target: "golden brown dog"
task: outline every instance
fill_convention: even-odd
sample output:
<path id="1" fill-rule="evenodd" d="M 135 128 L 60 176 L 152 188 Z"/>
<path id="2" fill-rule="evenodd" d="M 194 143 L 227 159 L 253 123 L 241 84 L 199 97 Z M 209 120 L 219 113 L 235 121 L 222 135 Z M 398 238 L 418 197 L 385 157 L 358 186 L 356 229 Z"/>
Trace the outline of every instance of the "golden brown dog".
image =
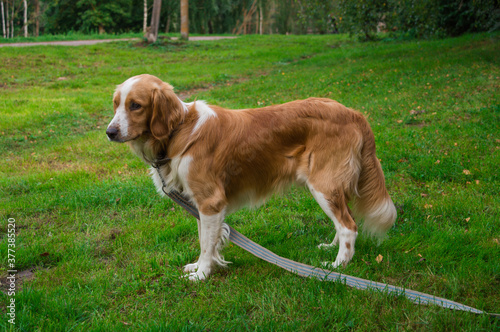
<path id="1" fill-rule="evenodd" d="M 333 221 L 336 231 L 333 242 L 319 247 L 339 245 L 339 251 L 333 267 L 349 262 L 353 257 L 357 228 L 347 203 L 352 200 L 354 215 L 364 219 L 364 229 L 370 233 L 383 234 L 393 225 L 396 217 L 396 210 L 386 190 L 384 176 L 375 152 L 374 136 L 364 116 L 330 99 L 312 98 L 256 109 L 231 110 L 197 101 L 192 103 L 184 103 L 174 94 L 172 86 L 151 75 L 139 75 L 129 79 L 117 87 L 114 97 L 115 115 L 106 132 L 111 141 L 128 143 L 136 154 L 150 165 L 162 165 L 158 168 L 151 168 L 151 175 L 159 193 L 164 195 L 164 191 L 177 190 L 191 199 L 201 213 L 198 228 L 201 251 L 198 262 L 186 265 L 184 269 L 191 280 L 202 280 L 210 274 L 215 265 L 227 265 L 220 253 L 223 243 L 227 240 L 229 232 L 224 220 L 225 215 L 245 206 L 254 206 L 261 203 L 274 192 L 281 192 L 292 184 L 306 185 L 323 210 Z"/>

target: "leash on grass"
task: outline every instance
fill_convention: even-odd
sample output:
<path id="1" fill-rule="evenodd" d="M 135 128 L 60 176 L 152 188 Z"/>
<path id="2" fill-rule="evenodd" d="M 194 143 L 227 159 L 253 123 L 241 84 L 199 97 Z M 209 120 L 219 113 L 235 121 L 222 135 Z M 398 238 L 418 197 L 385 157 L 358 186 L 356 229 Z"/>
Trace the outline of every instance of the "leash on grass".
<path id="1" fill-rule="evenodd" d="M 445 308 L 470 312 L 478 314 L 487 314 L 498 319 L 500 318 L 500 314 L 492 314 L 466 305 L 428 294 L 387 284 L 372 281 L 318 268 L 308 265 L 296 262 L 282 257 L 255 243 L 229 226 L 230 232 L 229 240 L 241 248 L 249 252 L 255 256 L 270 263 L 303 277 L 316 278 L 325 281 L 338 281 L 355 288 L 364 290 L 367 289 L 373 289 L 377 290 L 398 296 L 403 295 L 414 303 L 423 305 L 434 304 Z M 200 218 L 197 208 L 184 196 L 176 191 L 172 191 L 165 194 L 196 218 Z"/>

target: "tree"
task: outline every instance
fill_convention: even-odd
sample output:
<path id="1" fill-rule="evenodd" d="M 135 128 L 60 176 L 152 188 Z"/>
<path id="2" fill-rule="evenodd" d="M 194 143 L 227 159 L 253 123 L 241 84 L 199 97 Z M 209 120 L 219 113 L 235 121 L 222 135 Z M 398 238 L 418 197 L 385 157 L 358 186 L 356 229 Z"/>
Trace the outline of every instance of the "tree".
<path id="1" fill-rule="evenodd" d="M 127 16 L 125 11 L 127 0 L 113 1 L 112 2 L 103 0 L 79 0 L 77 3 L 77 9 L 79 13 L 79 20 L 76 21 L 81 25 L 83 31 L 91 32 L 97 29 L 101 35 L 108 27 L 112 28 L 116 26 L 118 18 L 123 18 Z"/>
<path id="2" fill-rule="evenodd" d="M 3 30 L 3 38 L 6 38 L 6 31 L 5 20 L 4 9 L 4 5 L 3 1 L 0 1 L 1 11 L 2 28 Z"/>
<path id="3" fill-rule="evenodd" d="M 165 33 L 169 33 L 171 30 L 178 31 L 178 25 L 180 14 L 180 0 L 167 0 L 162 2 L 162 12 L 161 17 L 166 18 L 165 28 L 164 29 Z"/>
<path id="4" fill-rule="evenodd" d="M 108 31 L 118 32 L 128 30 L 131 23 L 132 8 L 133 2 L 130 0 L 116 0 L 112 1 L 104 0 L 53 0 L 47 3 L 47 7 L 44 14 L 46 32 L 51 33 L 66 33 L 70 31 L 78 31 L 88 33 L 98 31 L 101 33 Z"/>
<path id="5" fill-rule="evenodd" d="M 160 20 L 161 4 L 161 0 L 154 0 L 152 17 L 151 18 L 151 23 L 150 28 L 147 34 L 147 39 L 149 43 L 152 43 L 156 42 L 158 36 L 158 32 Z"/>
<path id="6" fill-rule="evenodd" d="M 333 32 L 334 29 L 331 25 L 331 15 L 334 10 L 334 2 L 330 0 L 310 0 L 306 1 L 302 0 L 295 0 L 299 8 L 294 8 L 296 13 L 299 31 L 303 33 L 309 30 L 314 33 L 324 34 L 329 32 Z"/>
<path id="7" fill-rule="evenodd" d="M 35 36 L 37 37 L 39 36 L 40 26 L 40 1 L 38 0 L 34 0 L 35 4 Z"/>
<path id="8" fill-rule="evenodd" d="M 14 26 L 15 10 L 14 1 L 12 1 L 11 9 L 11 13 L 10 20 L 11 18 L 10 25 L 10 31 L 11 35 L 10 38 L 13 38 L 14 36 Z"/>
<path id="9" fill-rule="evenodd" d="M 386 0 L 340 0 L 338 5 L 341 27 L 352 35 L 357 35 L 364 40 L 376 40 L 377 27 L 380 22 L 384 22 L 389 16 L 391 9 L 389 8 L 390 2 Z"/>
<path id="10" fill-rule="evenodd" d="M 23 0 L 24 8 L 24 22 L 23 26 L 24 30 L 24 37 L 27 38 L 28 36 L 28 31 L 27 8 L 28 7 L 27 2 L 26 0 Z"/>
<path id="11" fill-rule="evenodd" d="M 148 18 L 147 11 L 148 9 L 147 4 L 147 0 L 144 0 L 144 11 L 143 28 L 143 33 L 146 33 L 147 31 L 147 16 Z"/>
<path id="12" fill-rule="evenodd" d="M 188 40 L 189 36 L 189 4 L 188 0 L 180 0 L 181 2 L 180 6 L 181 16 L 181 38 L 187 40 Z"/>

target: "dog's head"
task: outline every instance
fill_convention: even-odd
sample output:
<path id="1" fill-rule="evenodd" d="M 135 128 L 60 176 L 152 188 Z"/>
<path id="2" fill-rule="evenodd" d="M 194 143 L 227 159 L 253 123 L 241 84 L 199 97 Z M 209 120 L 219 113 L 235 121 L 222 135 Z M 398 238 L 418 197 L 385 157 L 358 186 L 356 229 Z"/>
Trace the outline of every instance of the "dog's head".
<path id="1" fill-rule="evenodd" d="M 106 133 L 110 141 L 121 142 L 125 142 L 134 140 L 144 135 L 149 135 L 160 141 L 166 140 L 170 134 L 182 120 L 185 113 L 185 106 L 175 94 L 171 85 L 162 81 L 158 78 L 147 74 L 131 77 L 123 83 L 117 86 L 113 99 L 114 110 L 115 114 L 106 131 Z"/>

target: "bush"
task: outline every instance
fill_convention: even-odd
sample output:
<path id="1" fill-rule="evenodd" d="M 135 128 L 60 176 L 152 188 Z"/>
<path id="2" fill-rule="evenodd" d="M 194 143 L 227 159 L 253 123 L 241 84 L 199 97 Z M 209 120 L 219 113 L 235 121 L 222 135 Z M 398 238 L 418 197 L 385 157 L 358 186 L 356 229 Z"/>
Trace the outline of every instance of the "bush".
<path id="1" fill-rule="evenodd" d="M 376 40 L 377 27 L 379 23 L 388 21 L 391 17 L 390 1 L 384 0 L 340 0 L 338 3 L 338 11 L 340 27 L 343 31 L 347 32 L 351 35 L 358 35 L 363 40 Z"/>
<path id="2" fill-rule="evenodd" d="M 376 40 L 377 26 L 383 24 L 388 31 L 394 31 L 398 34 L 403 34 L 413 38 L 425 38 L 451 36 L 456 36 L 466 33 L 498 30 L 500 26 L 500 8 L 498 0 L 361 0 L 339 0 L 337 8 L 337 13 L 343 31 L 348 32 L 352 35 L 357 35 L 363 40 Z"/>

